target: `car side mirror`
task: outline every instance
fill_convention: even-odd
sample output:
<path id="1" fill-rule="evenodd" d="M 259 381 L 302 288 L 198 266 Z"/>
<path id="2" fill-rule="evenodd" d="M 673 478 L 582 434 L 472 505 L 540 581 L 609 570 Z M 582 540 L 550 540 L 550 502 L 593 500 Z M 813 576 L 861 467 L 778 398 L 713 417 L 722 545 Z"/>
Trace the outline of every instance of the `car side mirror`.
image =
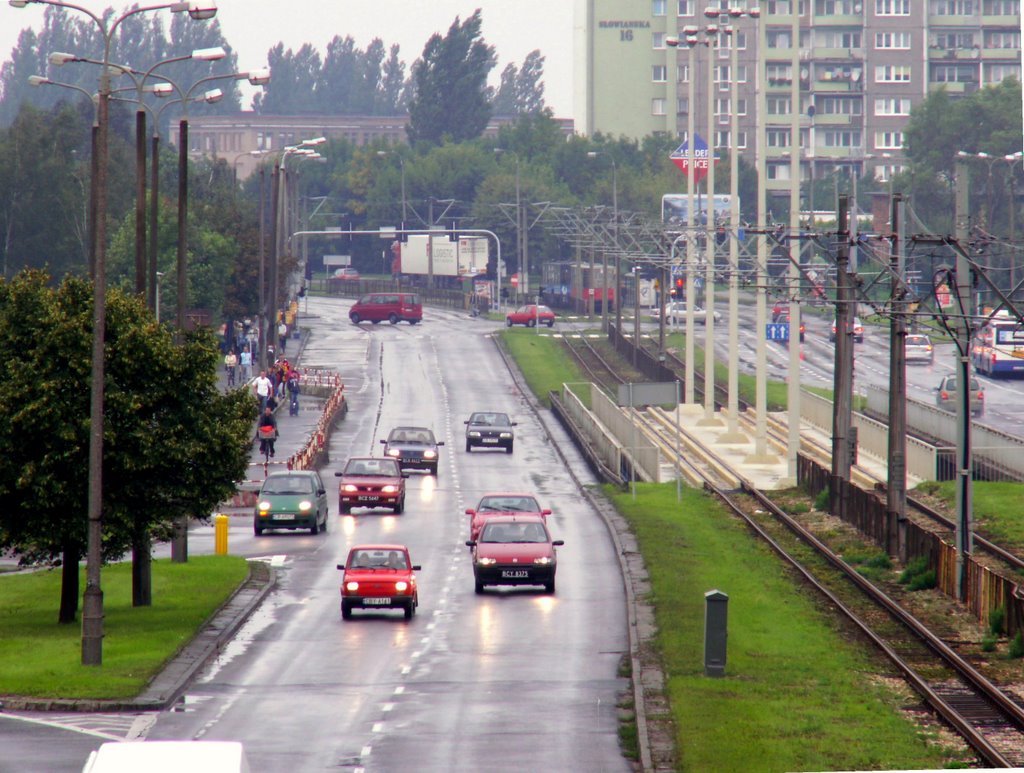
<path id="1" fill-rule="evenodd" d="M 478 544 L 476 540 L 469 540 L 465 542 L 466 546 L 470 547 L 474 547 Z"/>
<path id="2" fill-rule="evenodd" d="M 552 510 L 548 509 L 542 509 L 541 511 L 541 515 L 543 516 L 547 516 L 552 514 Z"/>
<path id="3" fill-rule="evenodd" d="M 476 512 L 474 509 L 467 509 L 464 511 L 466 515 L 473 516 L 475 516 Z"/>
<path id="4" fill-rule="evenodd" d="M 434 444 L 438 446 L 443 446 L 445 445 L 444 441 L 438 441 Z"/>
<path id="5" fill-rule="evenodd" d="M 379 443 L 387 445 L 387 440 L 385 439 L 380 439 Z"/>
<path id="6" fill-rule="evenodd" d="M 405 478 L 409 478 L 410 476 L 410 474 L 406 471 L 402 471 L 401 473 L 401 477 Z"/>
<path id="7" fill-rule="evenodd" d="M 335 477 L 341 477 L 345 474 L 343 472 L 339 471 L 338 471 L 334 473 Z"/>
<path id="8" fill-rule="evenodd" d="M 413 571 L 420 571 L 422 570 L 421 565 L 414 565 L 411 567 Z"/>
<path id="9" fill-rule="evenodd" d="M 552 543 L 553 546 L 563 546 L 564 544 L 564 540 L 558 539 L 560 540 L 554 540 Z"/>
<path id="10" fill-rule="evenodd" d="M 317 492 L 318 496 L 321 496 L 327 494 L 326 489 L 318 489 Z"/>
<path id="11" fill-rule="evenodd" d="M 511 421 L 511 426 L 517 426 L 517 422 L 513 421 L 512 423 Z"/>
<path id="12" fill-rule="evenodd" d="M 470 423 L 469 420 L 465 420 L 463 423 L 466 425 L 468 425 Z"/>
<path id="13" fill-rule="evenodd" d="M 344 571 L 345 569 L 345 565 L 343 564 L 337 564 L 337 569 L 340 570 Z"/>

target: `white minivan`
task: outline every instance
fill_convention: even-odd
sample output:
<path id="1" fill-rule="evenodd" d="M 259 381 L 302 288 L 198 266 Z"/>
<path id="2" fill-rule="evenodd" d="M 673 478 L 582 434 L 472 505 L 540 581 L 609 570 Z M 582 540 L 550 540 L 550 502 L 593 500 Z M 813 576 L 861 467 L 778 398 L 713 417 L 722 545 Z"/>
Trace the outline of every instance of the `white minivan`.
<path id="1" fill-rule="evenodd" d="M 102 744 L 98 750 L 91 753 L 81 773 L 183 773 L 250 773 L 250 768 L 241 742 L 191 741 L 139 741 L 135 742 L 110 742 Z"/>

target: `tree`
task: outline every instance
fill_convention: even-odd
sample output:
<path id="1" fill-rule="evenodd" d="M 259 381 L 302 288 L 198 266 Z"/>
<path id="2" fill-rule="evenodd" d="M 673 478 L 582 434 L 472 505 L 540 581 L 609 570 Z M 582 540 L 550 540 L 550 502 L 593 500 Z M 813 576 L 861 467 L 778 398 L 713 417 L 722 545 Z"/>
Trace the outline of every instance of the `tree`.
<path id="1" fill-rule="evenodd" d="M 479 9 L 462 24 L 457 16 L 445 37 L 435 34 L 428 40 L 421 58 L 412 67 L 413 92 L 410 100 L 407 133 L 411 143 L 423 141 L 438 145 L 446 138 L 456 142 L 479 137 L 486 128 L 491 116 L 491 109 L 488 100 L 487 79 L 496 62 L 494 49 L 480 39 L 481 13 Z"/>
<path id="2" fill-rule="evenodd" d="M 117 559 L 143 536 L 163 536 L 177 515 L 205 516 L 231 493 L 246 469 L 255 401 L 243 389 L 223 395 L 215 382 L 219 353 L 210 332 L 191 333 L 180 347 L 174 344 L 171 331 L 157 324 L 139 299 L 111 288 L 107 298 L 103 528 L 103 560 Z M 78 563 L 86 547 L 92 296 L 90 284 L 79 278 L 67 278 L 55 289 L 49 287 L 50 276 L 40 271 L 27 271 L 0 285 L 0 347 L 18 353 L 19 367 L 10 369 L 5 388 L 0 394 L 0 439 L 6 449 L 5 465 L 0 466 L 0 548 L 15 550 L 25 564 L 63 564 L 64 570 L 59 622 L 73 622 L 77 608 Z"/>
<path id="3" fill-rule="evenodd" d="M 300 113 L 313 114 L 333 112 L 320 102 L 316 87 L 321 79 L 322 66 L 320 56 L 310 44 L 305 44 L 296 52 L 284 49 L 283 44 L 279 43 L 268 52 L 268 63 L 273 75 L 271 82 L 254 97 L 253 105 L 256 112 L 264 114 L 291 114 Z"/>
<path id="4" fill-rule="evenodd" d="M 543 93 L 544 87 L 542 82 L 544 57 L 535 49 L 525 58 L 521 69 L 510 63 L 502 72 L 500 85 L 493 98 L 493 110 L 496 115 L 509 116 L 539 114 L 545 110 Z"/>

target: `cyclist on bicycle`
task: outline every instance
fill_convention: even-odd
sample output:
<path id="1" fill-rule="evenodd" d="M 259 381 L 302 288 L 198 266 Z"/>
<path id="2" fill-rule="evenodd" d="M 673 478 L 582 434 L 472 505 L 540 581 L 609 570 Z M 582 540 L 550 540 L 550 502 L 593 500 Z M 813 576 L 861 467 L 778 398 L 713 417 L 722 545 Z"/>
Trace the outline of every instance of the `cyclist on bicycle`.
<path id="1" fill-rule="evenodd" d="M 276 419 L 271 408 L 268 405 L 260 417 L 257 428 L 257 437 L 260 441 L 260 452 L 267 457 L 273 457 L 275 453 L 274 443 L 278 435 Z"/>

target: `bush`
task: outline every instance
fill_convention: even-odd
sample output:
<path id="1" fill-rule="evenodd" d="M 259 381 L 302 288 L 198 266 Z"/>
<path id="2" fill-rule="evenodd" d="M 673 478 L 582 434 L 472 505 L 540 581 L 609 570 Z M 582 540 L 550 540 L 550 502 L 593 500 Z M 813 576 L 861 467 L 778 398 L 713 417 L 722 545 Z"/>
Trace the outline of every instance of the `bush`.
<path id="1" fill-rule="evenodd" d="M 819 492 L 814 501 L 814 509 L 825 512 L 829 510 L 830 494 L 829 487 L 827 487 Z"/>
<path id="2" fill-rule="evenodd" d="M 996 648 L 998 640 L 998 636 L 992 634 L 992 633 L 988 633 L 983 637 L 981 647 L 984 652 L 993 652 Z"/>
<path id="3" fill-rule="evenodd" d="M 908 586 L 909 590 L 914 591 L 934 588 L 936 585 L 936 576 L 934 571 L 928 567 L 927 558 L 923 557 L 918 557 L 911 561 L 903 571 L 899 579 L 899 582 Z"/>
<path id="4" fill-rule="evenodd" d="M 1018 659 L 1024 656 L 1024 632 L 1018 631 L 1017 633 L 1011 642 L 1008 652 L 1009 658 Z"/>
<path id="5" fill-rule="evenodd" d="M 1002 606 L 991 611 L 989 615 L 988 626 L 989 632 L 996 637 L 1004 635 L 1005 630 L 1006 609 Z"/>

